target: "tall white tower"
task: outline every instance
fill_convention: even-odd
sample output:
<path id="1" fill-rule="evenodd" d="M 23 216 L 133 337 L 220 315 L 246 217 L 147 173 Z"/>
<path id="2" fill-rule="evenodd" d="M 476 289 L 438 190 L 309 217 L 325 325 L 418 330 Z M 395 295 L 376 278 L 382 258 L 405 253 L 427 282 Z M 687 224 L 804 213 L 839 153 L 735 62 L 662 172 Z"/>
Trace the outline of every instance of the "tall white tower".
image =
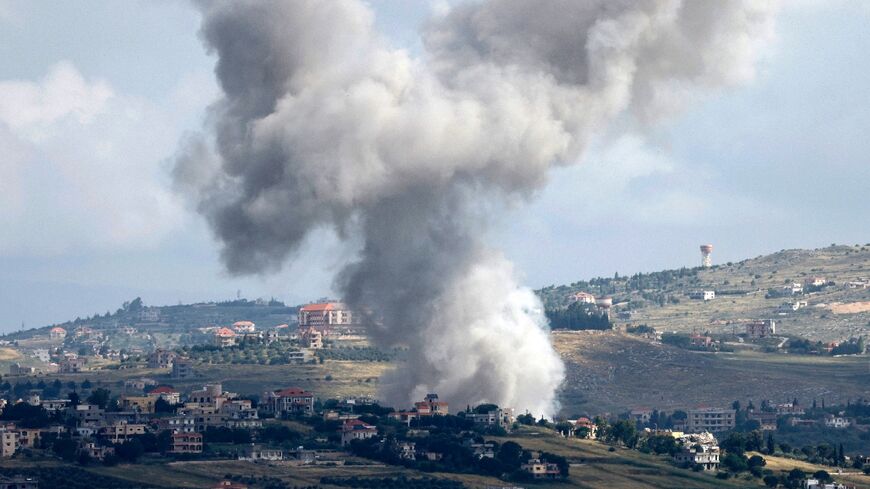
<path id="1" fill-rule="evenodd" d="M 712 260 L 711 256 L 713 249 L 713 244 L 705 244 L 700 246 L 702 257 L 702 267 L 706 268 L 710 268 L 712 265 Z"/>

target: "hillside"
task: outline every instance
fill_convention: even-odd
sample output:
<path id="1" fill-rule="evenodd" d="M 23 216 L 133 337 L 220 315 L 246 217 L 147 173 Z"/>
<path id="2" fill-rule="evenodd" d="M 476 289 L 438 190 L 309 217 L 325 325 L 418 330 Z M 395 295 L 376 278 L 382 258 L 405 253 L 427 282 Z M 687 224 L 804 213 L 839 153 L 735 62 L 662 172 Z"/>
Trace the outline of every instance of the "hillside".
<path id="1" fill-rule="evenodd" d="M 564 307 L 574 293 L 584 291 L 598 296 L 607 295 L 613 297 L 614 306 L 612 316 L 618 325 L 646 324 L 660 331 L 730 333 L 742 322 L 755 319 L 776 319 L 778 334 L 824 341 L 840 341 L 870 332 L 870 288 L 849 288 L 848 283 L 870 277 L 870 245 L 859 246 L 835 246 L 813 250 L 787 250 L 734 263 L 721 264 L 708 269 L 699 268 L 671 270 L 627 277 L 598 278 L 566 285 L 546 287 L 538 292 L 548 309 Z M 788 284 L 803 283 L 812 276 L 824 279 L 825 286 L 816 288 L 808 287 L 805 293 L 793 296 L 767 297 L 771 290 L 778 292 Z M 709 302 L 689 299 L 689 291 L 714 290 L 718 296 Z M 807 306 L 795 311 L 781 306 L 798 301 L 805 301 Z"/>

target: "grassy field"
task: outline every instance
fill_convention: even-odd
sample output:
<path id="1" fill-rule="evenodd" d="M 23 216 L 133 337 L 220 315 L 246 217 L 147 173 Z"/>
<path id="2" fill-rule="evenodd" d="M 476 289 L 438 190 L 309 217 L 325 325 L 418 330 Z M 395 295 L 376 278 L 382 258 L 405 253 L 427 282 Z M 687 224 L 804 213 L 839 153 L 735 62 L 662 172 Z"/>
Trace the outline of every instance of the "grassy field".
<path id="1" fill-rule="evenodd" d="M 552 341 L 566 362 L 567 376 L 561 395 L 563 413 L 567 415 L 604 412 L 620 412 L 633 407 L 684 408 L 699 405 L 729 405 L 734 400 L 759 402 L 764 399 L 781 402 L 796 398 L 808 404 L 814 399 L 846 403 L 847 399 L 870 397 L 870 359 L 866 356 L 831 357 L 767 354 L 749 351 L 716 354 L 687 351 L 617 332 L 554 332 Z"/>

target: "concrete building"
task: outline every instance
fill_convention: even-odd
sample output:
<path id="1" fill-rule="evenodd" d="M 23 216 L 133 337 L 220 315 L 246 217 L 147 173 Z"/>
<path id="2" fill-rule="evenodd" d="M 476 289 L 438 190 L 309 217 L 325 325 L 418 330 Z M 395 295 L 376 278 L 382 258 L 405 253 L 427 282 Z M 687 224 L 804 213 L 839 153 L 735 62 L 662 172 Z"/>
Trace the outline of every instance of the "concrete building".
<path id="1" fill-rule="evenodd" d="M 278 416 L 289 414 L 298 414 L 311 415 L 314 411 L 314 394 L 298 388 L 287 388 L 278 390 L 265 392 L 262 397 L 260 403 L 262 408 L 266 411 Z"/>
<path id="2" fill-rule="evenodd" d="M 323 340 L 321 331 L 312 326 L 301 326 L 299 330 L 299 335 L 300 345 L 305 348 L 315 349 L 319 349 L 323 348 Z"/>
<path id="3" fill-rule="evenodd" d="M 67 336 L 67 332 L 64 328 L 58 327 L 53 327 L 49 332 L 50 339 L 55 340 L 63 340 Z"/>
<path id="4" fill-rule="evenodd" d="M 762 431 L 773 431 L 777 429 L 777 424 L 778 416 L 776 412 L 752 411 L 747 414 L 747 419 L 757 421 Z"/>
<path id="5" fill-rule="evenodd" d="M 232 325 L 232 329 L 238 333 L 253 333 L 257 330 L 254 322 L 248 321 L 237 321 Z"/>
<path id="6" fill-rule="evenodd" d="M 157 368 L 162 369 L 167 368 L 171 368 L 177 355 L 174 351 L 161 349 L 158 348 L 149 355 L 148 360 L 148 368 Z"/>
<path id="7" fill-rule="evenodd" d="M 755 339 L 765 338 L 776 334 L 776 321 L 769 319 L 754 321 L 745 324 L 745 333 L 748 338 Z"/>
<path id="8" fill-rule="evenodd" d="M 727 408 L 712 408 L 700 408 L 688 410 L 686 423 L 687 431 L 692 433 L 709 432 L 713 433 L 727 431 L 735 427 L 735 410 Z"/>
<path id="9" fill-rule="evenodd" d="M 175 454 L 197 454 L 202 453 L 203 447 L 203 435 L 200 433 L 173 433 L 171 439 L 171 443 L 169 452 Z"/>
<path id="10" fill-rule="evenodd" d="M 594 305 L 596 302 L 596 297 L 592 294 L 585 292 L 581 292 L 573 293 L 569 298 L 570 302 L 577 302 Z"/>
<path id="11" fill-rule="evenodd" d="M 525 472 L 535 479 L 557 479 L 561 474 L 559 469 L 556 464 L 546 462 L 536 458 L 534 458 L 521 465 L 521 470 Z"/>
<path id="12" fill-rule="evenodd" d="M 300 327 L 311 326 L 327 333 L 332 326 L 348 326 L 354 324 L 354 314 L 345 304 L 337 302 L 309 304 L 300 308 L 298 314 L 298 322 Z"/>
<path id="13" fill-rule="evenodd" d="M 511 431 L 514 421 L 514 416 L 513 409 L 509 408 L 498 408 L 485 413 L 466 413 L 465 415 L 466 419 L 470 419 L 476 424 L 491 426 L 497 425 L 507 431 Z"/>
<path id="14" fill-rule="evenodd" d="M 178 357 L 173 362 L 171 376 L 174 379 L 185 379 L 194 377 L 193 362 L 187 358 Z"/>
<path id="15" fill-rule="evenodd" d="M 690 299 L 697 300 L 709 301 L 715 299 L 715 290 L 703 290 L 699 291 L 692 291 L 687 294 Z"/>
<path id="16" fill-rule="evenodd" d="M 677 464 L 685 467 L 700 466 L 704 471 L 717 470 L 720 462 L 720 450 L 718 446 L 699 443 L 694 443 L 685 446 L 678 452 L 674 455 L 674 459 Z"/>
<path id="17" fill-rule="evenodd" d="M 236 345 L 237 335 L 233 330 L 229 328 L 222 327 L 217 329 L 214 334 L 213 339 L 213 344 L 221 348 L 230 347 Z"/>
<path id="18" fill-rule="evenodd" d="M 346 421 L 340 429 L 342 446 L 348 445 L 354 440 L 364 440 L 376 436 L 378 432 L 377 428 L 358 419 Z"/>

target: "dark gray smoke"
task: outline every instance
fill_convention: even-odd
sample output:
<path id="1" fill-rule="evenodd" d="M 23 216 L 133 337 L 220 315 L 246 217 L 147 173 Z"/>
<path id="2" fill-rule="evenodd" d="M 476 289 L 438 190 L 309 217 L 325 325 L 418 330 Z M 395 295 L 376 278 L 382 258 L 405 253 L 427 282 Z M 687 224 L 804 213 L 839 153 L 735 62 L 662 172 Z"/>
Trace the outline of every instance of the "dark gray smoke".
<path id="1" fill-rule="evenodd" d="M 213 106 L 209 135 L 184 146 L 175 171 L 178 186 L 192 196 L 222 244 L 222 258 L 231 273 L 255 273 L 278 269 L 290 258 L 313 229 L 326 227 L 363 244 L 357 261 L 348 265 L 336 280 L 347 301 L 383 313 L 371 330 L 381 345 L 409 344 L 410 362 L 387 379 L 386 400 L 403 405 L 433 390 L 456 404 L 491 402 L 551 415 L 556 408 L 555 393 L 563 378 L 563 365 L 551 347 L 541 305 L 530 290 L 517 285 L 510 263 L 480 239 L 487 226 L 487 206 L 506 204 L 529 197 L 545 184 L 550 166 L 578 162 L 589 137 L 604 131 L 613 119 L 627 113 L 647 122 L 672 111 L 698 91 L 751 78 L 756 45 L 772 35 L 772 7 L 757 1 L 601 0 L 496 0 L 468 3 L 430 21 L 423 32 L 425 52 L 419 59 L 391 46 L 373 28 L 373 13 L 358 0 L 232 1 L 202 2 L 202 36 L 208 49 L 218 57 L 216 72 L 225 96 Z"/>

